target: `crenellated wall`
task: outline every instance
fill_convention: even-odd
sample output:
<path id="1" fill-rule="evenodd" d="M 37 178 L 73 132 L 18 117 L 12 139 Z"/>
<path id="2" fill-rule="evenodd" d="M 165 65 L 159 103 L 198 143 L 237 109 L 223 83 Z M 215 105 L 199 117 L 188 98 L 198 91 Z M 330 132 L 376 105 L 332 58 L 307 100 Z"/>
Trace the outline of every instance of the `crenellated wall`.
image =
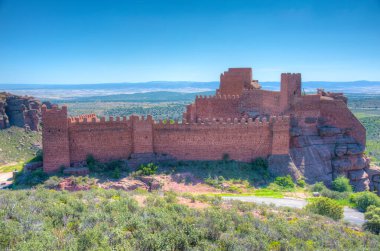
<path id="1" fill-rule="evenodd" d="M 257 157 L 265 157 L 272 154 L 272 144 L 274 136 L 273 128 L 277 128 L 276 125 L 279 124 L 285 128 L 285 133 L 277 131 L 279 138 L 287 142 L 287 144 L 281 144 L 274 146 L 278 149 L 282 147 L 281 152 L 287 153 L 289 148 L 288 146 L 289 138 L 288 134 L 289 130 L 289 118 L 283 118 L 278 119 L 272 118 L 268 121 L 264 118 L 263 120 L 255 119 L 257 120 L 247 119 L 249 120 L 228 119 L 224 120 L 210 119 L 206 118 L 199 123 L 167 124 L 158 123 L 154 125 L 154 151 L 156 152 L 169 154 L 179 159 L 190 160 L 214 160 L 221 159 L 223 154 L 227 154 L 233 159 L 243 161 L 249 161 Z"/>
<path id="2" fill-rule="evenodd" d="M 94 117 L 88 119 L 83 117 L 83 121 L 77 118 L 73 120 L 69 117 L 69 135 L 70 161 L 71 163 L 85 160 L 88 154 L 91 154 L 97 159 L 105 161 L 107 160 L 124 158 L 132 153 L 132 121 L 124 117 L 115 119 L 111 116 L 107 122 L 105 118 L 98 119 Z"/>
<path id="3" fill-rule="evenodd" d="M 190 113 L 189 112 L 185 119 L 188 121 L 196 121 L 200 119 L 215 117 L 218 118 L 239 117 L 240 119 L 241 115 L 238 110 L 239 102 L 239 95 L 216 95 L 214 96 L 198 96 L 196 97 L 194 105 L 189 105 Z"/>
<path id="4" fill-rule="evenodd" d="M 182 123 L 174 122 L 174 124 L 154 121 L 150 115 L 146 119 L 135 116 L 110 118 L 107 120 L 103 118 L 99 119 L 91 115 L 72 118 L 67 118 L 67 110 L 65 106 L 60 109 L 54 105 L 53 109 L 47 109 L 43 106 L 43 116 L 44 128 L 43 132 L 44 168 L 47 172 L 57 171 L 61 165 L 69 166 L 74 163 L 84 161 L 90 153 L 97 159 L 104 161 L 114 159 L 126 159 L 133 153 L 153 153 L 168 154 L 178 159 L 191 160 L 214 160 L 221 159 L 225 153 L 233 159 L 244 161 L 249 161 L 257 157 L 266 157 L 272 154 L 287 154 L 289 149 L 289 117 L 275 117 L 256 119 L 206 119 L 200 120 L 196 123 L 183 121 Z"/>

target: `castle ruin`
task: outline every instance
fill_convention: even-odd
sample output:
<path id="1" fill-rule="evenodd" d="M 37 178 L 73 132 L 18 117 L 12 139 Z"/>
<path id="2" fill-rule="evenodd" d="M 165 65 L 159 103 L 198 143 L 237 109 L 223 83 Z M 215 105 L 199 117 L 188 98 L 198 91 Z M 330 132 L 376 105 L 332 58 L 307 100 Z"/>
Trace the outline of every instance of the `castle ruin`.
<path id="1" fill-rule="evenodd" d="M 303 176 L 309 182 L 322 181 L 329 185 L 336 176 L 343 175 L 349 178 L 357 191 L 367 189 L 372 185 L 368 159 L 363 154 L 366 142 L 366 131 L 363 126 L 347 107 L 347 99 L 340 93 L 330 93 L 320 90 L 315 94 L 303 94 L 301 90 L 301 74 L 281 73 L 281 91 L 262 90 L 258 81 L 252 79 L 252 68 L 231 68 L 220 76 L 220 87 L 214 96 L 197 96 L 194 103 L 188 105 L 182 121 L 154 121 L 151 116 L 144 117 L 132 116 L 128 118 L 122 117 L 97 118 L 94 114 L 84 115 L 77 117 L 68 117 L 66 105 L 59 108 L 55 105 L 50 109 L 42 106 L 44 171 L 49 172 L 58 171 L 61 166 L 69 167 L 84 161 L 89 154 L 102 161 L 117 159 L 132 159 L 145 156 L 160 155 L 170 156 L 179 160 L 220 160 L 226 153 L 231 159 L 248 162 L 258 157 L 268 158 L 270 171 L 276 175 L 290 174 L 295 178 Z"/>

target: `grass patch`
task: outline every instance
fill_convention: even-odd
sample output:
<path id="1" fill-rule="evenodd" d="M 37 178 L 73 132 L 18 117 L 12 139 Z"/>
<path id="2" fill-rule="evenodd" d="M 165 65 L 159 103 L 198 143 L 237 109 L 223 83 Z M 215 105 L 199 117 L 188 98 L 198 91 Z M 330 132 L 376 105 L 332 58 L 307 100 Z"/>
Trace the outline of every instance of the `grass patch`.
<path id="1" fill-rule="evenodd" d="M 11 164 L 0 166 L 0 173 L 3 173 L 15 171 L 15 170 L 20 172 L 21 171 L 23 170 L 23 165 L 24 167 L 25 162 L 21 161 L 16 164 Z"/>
<path id="2" fill-rule="evenodd" d="M 253 192 L 252 195 L 260 197 L 267 197 L 278 198 L 282 198 L 284 197 L 282 192 L 279 191 L 275 191 L 267 188 L 261 188 L 263 189 L 258 189 Z"/>
<path id="3" fill-rule="evenodd" d="M 41 132 L 34 132 L 36 131 L 27 132 L 22 128 L 16 127 L 12 127 L 4 130 L 0 130 L 0 166 L 9 163 L 16 162 L 18 163 L 22 161 L 26 162 L 27 161 L 35 157 L 39 149 L 34 145 L 40 145 L 42 140 Z"/>
<path id="4" fill-rule="evenodd" d="M 235 160 L 221 160 L 219 161 L 181 161 L 166 163 L 161 163 L 157 173 L 173 174 L 189 172 L 193 174 L 194 176 L 204 180 L 208 179 L 211 183 L 214 179 L 216 187 L 221 184 L 215 180 L 222 180 L 222 178 L 228 182 L 235 183 L 238 181 L 242 183 L 247 180 L 250 186 L 260 187 L 268 185 L 274 178 L 270 176 L 265 162 L 257 161 L 253 161 L 250 163 L 234 161 Z"/>

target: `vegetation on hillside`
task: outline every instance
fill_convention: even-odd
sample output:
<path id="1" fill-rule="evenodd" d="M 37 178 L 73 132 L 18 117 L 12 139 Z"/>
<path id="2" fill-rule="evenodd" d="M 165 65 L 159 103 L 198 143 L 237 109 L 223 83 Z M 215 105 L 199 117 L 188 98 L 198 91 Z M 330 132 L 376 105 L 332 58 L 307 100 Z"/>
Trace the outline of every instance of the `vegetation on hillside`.
<path id="1" fill-rule="evenodd" d="M 22 128 L 16 127 L 11 127 L 11 128 L 0 130 L 0 172 L 4 172 L 3 171 L 1 166 L 6 164 L 14 162 L 19 163 L 18 167 L 23 165 L 19 162 L 25 162 L 35 157 L 41 145 L 41 133 L 33 131 L 27 132 Z M 14 167 L 9 167 L 8 165 L 7 169 L 12 168 L 14 169 Z"/>
<path id="2" fill-rule="evenodd" d="M 136 115 L 143 116 L 152 115 L 154 119 L 158 120 L 159 119 L 171 118 L 174 119 L 181 119 L 186 106 L 189 102 L 182 101 L 174 102 L 156 102 L 152 103 L 146 102 L 106 102 L 99 101 L 95 102 L 83 102 L 69 103 L 68 108 L 70 116 L 76 116 L 82 114 L 94 113 L 99 116 L 129 116 L 134 114 Z M 64 103 L 60 103 L 61 106 Z"/>
<path id="3" fill-rule="evenodd" d="M 335 220 L 338 220 L 343 218 L 343 206 L 339 205 L 339 203 L 338 203 L 332 199 L 325 197 L 319 197 L 321 198 L 316 198 L 312 200 L 307 204 L 305 209 L 313 213 L 326 216 L 331 218 Z"/>
<path id="4" fill-rule="evenodd" d="M 195 209 L 179 203 L 175 194 L 170 193 L 162 197 L 155 194 L 134 197 L 132 194 L 122 191 L 97 189 L 72 193 L 68 192 L 59 192 L 52 190 L 39 189 L 30 191 L 0 191 L 0 249 L 5 250 L 191 250 L 320 250 L 324 249 L 335 250 L 377 250 L 380 237 L 367 232 L 358 232 L 338 222 L 332 222 L 323 217 L 311 214 L 304 210 L 282 209 L 256 205 L 252 203 L 230 202 L 231 204 L 222 203 L 218 200 L 203 198 L 209 204 L 203 209 Z M 189 201 L 189 206 L 199 200 L 195 198 L 193 202 Z"/>

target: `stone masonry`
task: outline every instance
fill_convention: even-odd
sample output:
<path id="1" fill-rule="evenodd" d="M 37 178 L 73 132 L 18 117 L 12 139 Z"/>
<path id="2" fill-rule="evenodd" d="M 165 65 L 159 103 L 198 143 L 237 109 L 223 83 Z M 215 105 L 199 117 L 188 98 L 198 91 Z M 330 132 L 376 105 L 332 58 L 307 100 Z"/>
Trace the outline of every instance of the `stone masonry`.
<path id="1" fill-rule="evenodd" d="M 348 176 L 357 191 L 369 189 L 371 177 L 377 177 L 378 173 L 369 169 L 369 160 L 363 155 L 367 131 L 347 107 L 347 99 L 340 93 L 327 93 L 320 89 L 316 94 L 306 95 L 301 94 L 301 75 L 286 73 L 281 75 L 281 91 L 262 90 L 258 80 L 252 80 L 252 68 L 231 68 L 220 76 L 220 87 L 214 96 L 197 96 L 194 103 L 188 105 L 181 122 L 168 123 L 153 120 L 151 116 L 143 117 L 132 116 L 128 118 L 124 117 L 97 118 L 95 114 L 85 115 L 77 117 L 67 117 L 67 107 L 50 107 L 42 106 L 44 170 L 48 172 L 58 171 L 61 165 L 68 167 L 84 161 L 89 153 L 99 160 L 126 159 L 136 156 L 150 156 L 154 155 L 167 156 L 182 160 L 217 160 L 227 153 L 232 160 L 249 161 L 258 157 L 268 158 L 270 171 L 277 175 L 291 174 L 294 179 L 302 176 L 310 183 L 322 181 L 329 185 L 334 178 L 340 175 Z"/>

